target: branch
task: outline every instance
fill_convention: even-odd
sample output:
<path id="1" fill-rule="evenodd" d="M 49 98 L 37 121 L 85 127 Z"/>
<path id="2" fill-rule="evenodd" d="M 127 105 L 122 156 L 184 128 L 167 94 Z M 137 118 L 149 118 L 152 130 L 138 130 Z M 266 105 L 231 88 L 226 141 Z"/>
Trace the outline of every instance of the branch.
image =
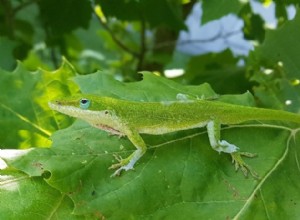
<path id="1" fill-rule="evenodd" d="M 129 48 L 124 44 L 115 36 L 113 32 L 105 22 L 103 21 L 102 20 L 96 13 L 94 9 L 94 5 L 92 3 L 93 11 L 93 12 L 96 17 L 104 29 L 109 33 L 113 40 L 120 48 L 137 58 L 141 55 L 140 54 L 134 51 Z"/>
<path id="2" fill-rule="evenodd" d="M 216 35 L 210 38 L 204 39 L 197 39 L 189 40 L 175 41 L 165 42 L 155 45 L 155 48 L 153 49 L 157 49 L 174 45 L 177 43 L 177 45 L 182 45 L 194 43 L 205 43 L 214 41 L 222 37 L 222 38 L 226 38 L 234 35 L 240 33 L 240 31 L 237 31 L 231 32 L 227 34 L 222 36 L 222 32 L 220 30 Z"/>
<path id="3" fill-rule="evenodd" d="M 140 40 L 140 51 L 138 59 L 139 61 L 137 67 L 137 72 L 141 70 L 142 70 L 143 65 L 146 51 L 147 51 L 146 44 L 146 38 L 145 34 L 146 30 L 146 23 L 143 17 L 142 16 L 141 23 Z"/>

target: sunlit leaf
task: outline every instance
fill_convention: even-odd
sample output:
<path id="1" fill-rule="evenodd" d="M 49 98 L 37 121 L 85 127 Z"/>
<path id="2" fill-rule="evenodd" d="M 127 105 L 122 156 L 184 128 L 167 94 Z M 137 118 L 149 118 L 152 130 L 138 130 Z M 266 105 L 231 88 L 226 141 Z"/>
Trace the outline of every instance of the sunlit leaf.
<path id="1" fill-rule="evenodd" d="M 48 100 L 56 96 L 68 95 L 76 91 L 76 86 L 68 78 L 75 75 L 75 73 L 71 66 L 66 61 L 62 66 L 62 67 L 53 73 L 41 70 L 33 72 L 28 72 L 20 63 L 14 72 L 8 72 L 0 69 L 0 86 L 1 90 L 0 97 L 1 102 L 0 105 L 0 140 L 1 148 L 17 148 L 40 147 L 50 146 L 49 137 L 54 130 L 61 126 L 65 126 L 68 124 L 68 120 L 60 125 L 58 120 L 53 119 L 53 113 L 48 107 Z"/>

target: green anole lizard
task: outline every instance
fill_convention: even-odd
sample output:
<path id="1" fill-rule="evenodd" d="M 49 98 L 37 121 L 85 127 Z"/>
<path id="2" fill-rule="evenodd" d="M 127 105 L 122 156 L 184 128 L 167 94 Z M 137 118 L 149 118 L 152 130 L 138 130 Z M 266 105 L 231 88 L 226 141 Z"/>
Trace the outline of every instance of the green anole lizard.
<path id="1" fill-rule="evenodd" d="M 178 131 L 206 126 L 211 147 L 218 152 L 222 152 L 230 154 L 235 165 L 236 170 L 240 168 L 247 177 L 249 171 L 253 177 L 259 177 L 242 159 L 241 156 L 253 157 L 255 154 L 240 152 L 238 147 L 221 139 L 220 135 L 221 125 L 239 124 L 240 123 L 253 120 L 265 120 L 286 121 L 300 123 L 300 115 L 283 111 L 236 105 L 216 101 L 200 100 L 187 100 L 163 102 L 142 102 L 123 100 L 109 97 L 105 97 L 84 94 L 79 96 L 49 102 L 50 108 L 70 116 L 82 119 L 95 127 L 120 136 L 127 136 L 136 149 L 130 156 L 125 159 L 117 157 L 118 163 L 111 166 L 112 169 L 117 169 L 112 176 L 119 175 L 122 170 L 128 170 L 133 169 L 134 165 L 142 156 L 146 151 L 147 147 L 140 134 L 142 133 L 158 135 Z"/>

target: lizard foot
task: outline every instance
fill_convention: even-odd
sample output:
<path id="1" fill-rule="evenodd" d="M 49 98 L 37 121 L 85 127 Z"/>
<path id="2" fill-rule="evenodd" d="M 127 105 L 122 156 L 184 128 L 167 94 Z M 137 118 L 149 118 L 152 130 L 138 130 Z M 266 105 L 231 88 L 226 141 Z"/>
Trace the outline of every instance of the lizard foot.
<path id="1" fill-rule="evenodd" d="M 113 156 L 115 159 L 116 160 L 119 162 L 115 164 L 113 164 L 108 168 L 111 169 L 116 169 L 121 167 L 129 163 L 130 159 L 130 158 L 123 159 L 121 156 L 114 154 L 113 155 Z"/>
<path id="2" fill-rule="evenodd" d="M 119 176 L 122 170 L 126 171 L 131 170 L 132 170 L 135 164 L 141 157 L 145 152 L 145 149 L 141 148 L 141 149 L 138 148 L 137 150 L 133 152 L 130 156 L 124 159 L 123 160 L 120 156 L 114 155 L 115 159 L 119 162 L 117 164 L 113 164 L 109 169 L 117 169 L 110 177 Z"/>
<path id="3" fill-rule="evenodd" d="M 134 163 L 131 162 L 132 158 L 132 156 L 128 156 L 130 157 L 124 159 L 120 156 L 113 154 L 114 158 L 118 161 L 118 163 L 114 164 L 109 167 L 109 169 L 118 169 L 110 176 L 112 177 L 119 176 L 121 174 L 122 170 L 127 171 L 135 168 L 133 168 Z"/>
<path id="4" fill-rule="evenodd" d="M 248 177 L 248 173 L 250 172 L 250 173 L 255 179 L 259 179 L 259 175 L 247 164 L 243 161 L 242 156 L 248 157 L 250 158 L 255 157 L 258 155 L 256 154 L 245 152 L 233 152 L 235 153 L 231 153 L 232 160 L 232 164 L 233 162 L 235 167 L 236 172 L 238 169 L 242 169 L 241 170 L 246 177 Z"/>

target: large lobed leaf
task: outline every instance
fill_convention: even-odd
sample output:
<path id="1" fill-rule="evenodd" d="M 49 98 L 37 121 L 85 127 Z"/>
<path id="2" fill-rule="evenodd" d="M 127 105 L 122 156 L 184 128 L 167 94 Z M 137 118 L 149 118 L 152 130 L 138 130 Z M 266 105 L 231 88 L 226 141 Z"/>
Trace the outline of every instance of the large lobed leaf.
<path id="1" fill-rule="evenodd" d="M 196 129 L 157 136 L 142 135 L 149 149 L 144 157 L 137 163 L 134 171 L 129 171 L 116 178 L 110 178 L 112 171 L 107 169 L 114 161 L 113 154 L 117 153 L 122 156 L 127 156 L 134 151 L 134 147 L 127 139 L 109 135 L 81 121 L 76 121 L 71 127 L 55 132 L 52 137 L 53 144 L 50 149 L 33 149 L 25 151 L 15 156 L 4 150 L 0 152 L 0 156 L 5 160 L 9 167 L 19 170 L 31 177 L 31 181 L 40 181 L 42 176 L 48 185 L 49 189 L 54 189 L 71 198 L 74 204 L 73 216 L 89 218 L 126 219 L 216 219 L 234 218 L 253 219 L 277 219 L 279 214 L 281 218 L 296 219 L 299 214 L 299 172 L 297 164 L 299 153 L 299 135 L 295 129 L 289 129 L 286 125 L 278 126 L 269 126 L 265 124 L 247 124 L 222 128 L 222 138 L 237 145 L 244 151 L 257 152 L 259 157 L 246 161 L 262 176 L 259 180 L 244 177 L 241 172 L 236 173 L 228 155 L 215 153 L 209 145 L 205 129 Z M 85 76 L 76 76 L 75 80 L 83 93 L 92 93 L 139 101 L 157 101 L 176 100 L 177 94 L 185 94 L 190 98 L 215 98 L 216 95 L 207 83 L 200 86 L 184 86 L 150 73 L 144 73 L 143 81 L 132 83 L 124 83 L 117 81 L 110 75 L 100 72 Z M 252 105 L 251 95 L 246 94 L 233 96 L 221 96 L 220 100 Z M 10 191 L 5 188 L 1 193 L 1 198 L 8 198 L 7 203 L 12 203 L 11 196 L 18 188 Z M 0 213 L 7 212 L 7 206 L 0 206 Z M 33 196 L 40 197 L 41 191 L 34 191 Z M 49 206 L 53 206 L 54 200 L 49 200 Z M 57 204 L 62 210 L 66 206 L 62 204 Z M 32 196 L 22 194 L 30 200 Z M 44 213 L 43 209 L 33 211 Z M 20 181 L 20 188 L 24 183 Z M 295 139 L 291 138 L 295 133 Z"/>
<path id="2" fill-rule="evenodd" d="M 48 106 L 48 100 L 56 96 L 58 96 L 70 94 L 77 90 L 76 86 L 67 79 L 75 74 L 70 65 L 66 61 L 59 70 L 53 73 L 47 71 L 41 70 L 34 72 L 28 72 L 20 63 L 14 72 L 5 71 L 0 69 L 0 89 L 1 87 L 0 98 L 1 101 L 0 106 L 0 140 L 1 148 L 17 148 L 40 147 L 45 147 L 50 145 L 49 141 L 49 137 L 52 131 L 56 130 L 57 128 L 66 126 L 65 122 L 58 124 L 59 118 L 53 119 L 53 113 Z"/>

